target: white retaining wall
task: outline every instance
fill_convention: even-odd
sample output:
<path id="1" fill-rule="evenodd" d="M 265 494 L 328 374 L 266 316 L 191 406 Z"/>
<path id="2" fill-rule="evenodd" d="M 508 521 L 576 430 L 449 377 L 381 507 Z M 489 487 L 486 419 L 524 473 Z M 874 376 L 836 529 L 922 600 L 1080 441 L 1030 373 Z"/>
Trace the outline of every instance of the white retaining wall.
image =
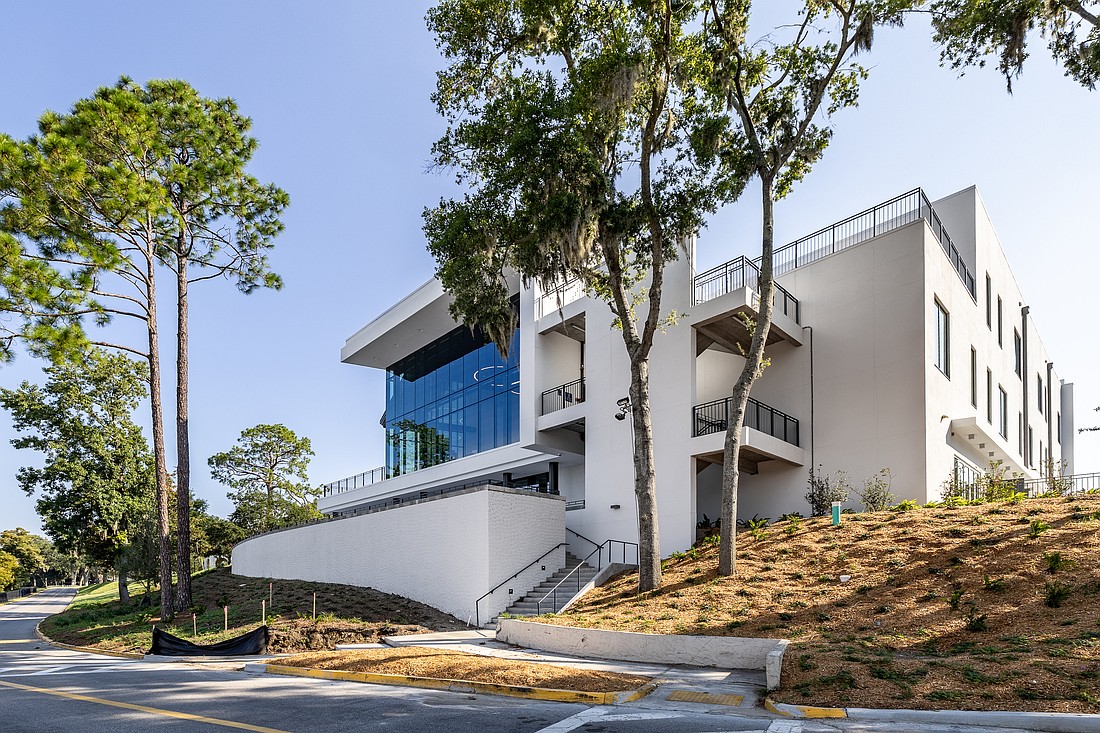
<path id="1" fill-rule="evenodd" d="M 305 580 L 365 586 L 417 600 L 472 623 L 475 619 L 475 602 L 481 595 L 565 539 L 564 502 L 560 497 L 500 487 L 477 487 L 440 498 L 428 499 L 362 515 L 270 533 L 245 540 L 233 549 L 232 572 L 247 576 Z M 565 564 L 565 547 L 560 548 L 480 603 L 480 617 L 482 624 Z"/>
<path id="2" fill-rule="evenodd" d="M 778 684 L 783 652 L 788 642 L 776 639 L 651 634 L 560 626 L 501 618 L 497 633 L 498 640 L 524 647 L 588 657 L 661 664 L 676 664 L 733 669 L 756 669 L 768 671 L 769 689 Z"/>

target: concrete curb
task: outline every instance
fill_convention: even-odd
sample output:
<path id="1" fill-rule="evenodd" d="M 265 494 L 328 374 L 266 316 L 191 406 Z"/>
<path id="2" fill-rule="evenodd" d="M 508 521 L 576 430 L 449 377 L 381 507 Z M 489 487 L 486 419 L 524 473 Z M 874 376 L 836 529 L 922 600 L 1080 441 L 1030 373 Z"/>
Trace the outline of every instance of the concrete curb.
<path id="1" fill-rule="evenodd" d="M 763 705 L 770 712 L 792 718 L 843 718 L 870 722 L 889 723 L 905 722 L 922 724 L 965 725 L 1043 731 L 1049 733 L 1094 733 L 1100 729 L 1100 715 L 1085 714 L 1001 711 L 927 710 L 848 708 L 835 708 L 799 705 L 776 702 L 766 697 Z"/>
<path id="2" fill-rule="evenodd" d="M 848 718 L 847 711 L 842 708 L 832 708 L 781 703 L 773 701 L 769 698 L 765 698 L 763 702 L 766 710 L 776 714 L 794 718 Z"/>
<path id="3" fill-rule="evenodd" d="M 506 618 L 498 621 L 497 640 L 518 646 L 583 657 L 637 662 L 647 664 L 668 664 L 733 669 L 768 670 L 768 659 L 772 661 L 773 675 L 777 684 L 785 644 L 780 639 L 654 634 L 564 626 Z"/>
<path id="4" fill-rule="evenodd" d="M 246 664 L 244 671 L 342 681 L 390 685 L 507 696 L 534 700 L 568 702 L 601 705 L 614 705 L 640 700 L 656 688 L 657 682 L 651 682 L 635 690 L 600 693 L 508 685 L 470 681 L 358 672 L 294 667 L 268 664 Z"/>
<path id="5" fill-rule="evenodd" d="M 67 650 L 106 656 L 135 659 L 141 659 L 145 656 L 143 653 L 123 652 L 119 652 L 90 647 L 69 645 L 54 641 L 43 633 L 40 629 L 40 622 L 35 627 L 35 635 L 42 641 L 52 646 Z"/>

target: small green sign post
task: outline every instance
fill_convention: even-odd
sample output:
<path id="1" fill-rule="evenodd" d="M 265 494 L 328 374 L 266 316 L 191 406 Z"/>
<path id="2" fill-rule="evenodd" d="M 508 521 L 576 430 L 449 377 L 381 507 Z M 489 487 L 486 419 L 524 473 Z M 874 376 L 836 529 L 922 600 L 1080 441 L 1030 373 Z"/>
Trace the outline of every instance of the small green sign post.
<path id="1" fill-rule="evenodd" d="M 835 500 L 832 504 L 832 522 L 833 526 L 839 526 L 841 521 L 841 502 Z"/>

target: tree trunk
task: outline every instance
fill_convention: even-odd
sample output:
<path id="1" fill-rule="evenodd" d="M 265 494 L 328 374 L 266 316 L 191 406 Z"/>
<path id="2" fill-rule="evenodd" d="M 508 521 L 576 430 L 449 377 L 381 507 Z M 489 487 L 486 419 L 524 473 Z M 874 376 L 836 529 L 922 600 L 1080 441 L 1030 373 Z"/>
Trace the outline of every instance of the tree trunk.
<path id="1" fill-rule="evenodd" d="M 128 605 L 130 602 L 130 597 L 128 589 L 128 583 L 126 570 L 121 565 L 118 569 L 118 590 L 120 602 L 124 605 Z"/>
<path id="2" fill-rule="evenodd" d="M 165 450 L 163 428 L 163 410 L 161 388 L 161 368 L 157 327 L 155 281 L 155 260 L 150 252 L 148 263 L 148 323 L 149 358 L 150 372 L 150 400 L 156 484 L 158 523 L 159 574 L 161 594 L 161 618 L 166 621 L 173 618 L 172 577 L 170 550 L 169 484 L 165 462 Z"/>
<path id="3" fill-rule="evenodd" d="M 660 553 L 652 427 L 650 408 L 648 359 L 631 360 L 631 382 L 629 391 L 631 402 L 631 419 L 635 434 L 634 445 L 635 489 L 637 504 L 639 531 L 639 592 L 646 592 L 660 587 L 662 583 L 662 573 Z"/>
<path id="4" fill-rule="evenodd" d="M 772 318 L 774 287 L 772 260 L 774 237 L 774 206 L 771 176 L 761 175 L 762 216 L 762 253 L 759 284 L 759 314 L 742 371 L 733 388 L 728 408 L 726 434 L 724 443 L 720 519 L 721 526 L 718 574 L 724 576 L 734 575 L 736 571 L 736 529 L 739 474 L 739 457 L 744 416 L 751 388 L 761 373 L 764 350 Z"/>
<path id="5" fill-rule="evenodd" d="M 187 257 L 178 253 L 177 266 L 177 326 L 176 435 L 177 457 L 177 582 L 175 608 L 181 612 L 192 606 L 191 581 L 190 490 L 188 391 L 188 306 Z M 182 251 L 184 243 L 182 233 L 180 245 Z"/>

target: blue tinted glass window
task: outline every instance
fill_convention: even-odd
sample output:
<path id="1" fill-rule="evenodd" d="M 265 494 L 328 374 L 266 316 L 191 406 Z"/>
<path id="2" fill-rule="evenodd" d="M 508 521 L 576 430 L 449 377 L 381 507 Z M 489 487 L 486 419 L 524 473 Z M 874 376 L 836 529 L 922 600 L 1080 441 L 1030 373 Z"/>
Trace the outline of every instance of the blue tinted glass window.
<path id="1" fill-rule="evenodd" d="M 465 327 L 460 327 L 392 365 L 387 371 L 386 400 L 386 444 L 387 465 L 396 475 L 518 441 L 519 423 L 518 381 L 519 377 L 519 333 L 514 334 L 508 358 L 503 358 L 497 348 L 484 335 Z"/>

